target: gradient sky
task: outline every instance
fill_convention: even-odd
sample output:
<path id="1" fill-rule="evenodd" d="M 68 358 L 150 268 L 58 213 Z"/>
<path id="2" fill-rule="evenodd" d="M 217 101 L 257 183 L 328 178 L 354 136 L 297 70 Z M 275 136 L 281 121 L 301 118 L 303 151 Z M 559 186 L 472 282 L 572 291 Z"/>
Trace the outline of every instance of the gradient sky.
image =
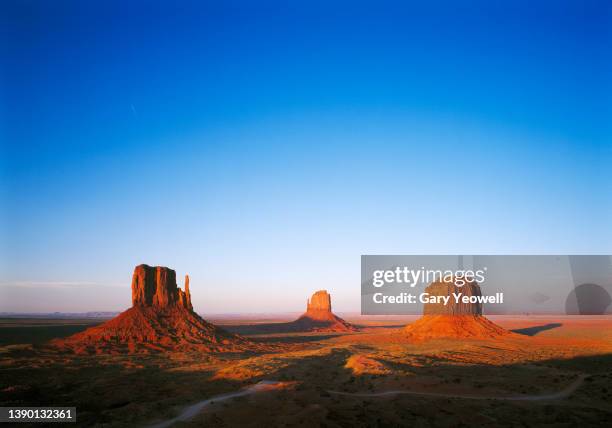
<path id="1" fill-rule="evenodd" d="M 301 311 L 310 292 L 326 287 L 339 311 L 359 311 L 361 254 L 612 254 L 612 8 L 609 2 L 431 2 L 286 2 L 139 2 L 8 1 L 1 4 L 0 159 L 0 311 L 58 311 L 121 310 L 129 306 L 132 267 L 143 262 L 173 267 L 179 276 L 190 273 L 195 310 L 205 313 Z"/>

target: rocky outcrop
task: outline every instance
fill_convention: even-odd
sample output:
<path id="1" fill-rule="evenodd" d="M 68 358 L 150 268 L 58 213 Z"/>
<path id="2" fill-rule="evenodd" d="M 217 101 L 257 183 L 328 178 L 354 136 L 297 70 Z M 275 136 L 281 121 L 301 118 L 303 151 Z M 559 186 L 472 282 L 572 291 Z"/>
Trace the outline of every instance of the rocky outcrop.
<path id="1" fill-rule="evenodd" d="M 382 363 L 373 356 L 357 354 L 355 355 L 351 355 L 347 360 L 343 368 L 351 370 L 354 375 L 362 375 L 366 374 L 373 375 L 385 375 L 392 372 Z"/>
<path id="2" fill-rule="evenodd" d="M 453 297 L 453 293 L 460 293 L 464 296 L 482 296 L 480 286 L 475 282 L 467 283 L 461 286 L 457 286 L 453 281 L 445 282 L 441 281 L 430 284 L 424 291 L 431 296 L 451 296 L 449 304 L 437 303 L 425 303 L 423 315 L 482 315 L 482 303 L 456 303 Z"/>
<path id="3" fill-rule="evenodd" d="M 325 290 L 319 290 L 312 295 L 310 299 L 307 299 L 307 313 L 330 312 L 332 311 L 331 302 L 331 295 Z"/>
<path id="4" fill-rule="evenodd" d="M 306 311 L 304 315 L 310 318 L 314 319 L 329 320 L 334 316 L 332 312 L 331 303 L 331 295 L 325 290 L 319 290 L 312 295 L 310 299 L 307 299 Z"/>
<path id="5" fill-rule="evenodd" d="M 332 313 L 331 296 L 326 290 L 319 290 L 313 294 L 307 302 L 306 312 L 296 320 L 291 323 L 297 331 L 327 331 L 331 332 L 354 331 L 358 328 Z"/>
<path id="6" fill-rule="evenodd" d="M 185 291 L 179 290 L 179 304 L 189 310 L 193 310 L 192 304 L 191 301 L 191 296 L 189 288 L 189 275 L 185 275 Z"/>
<path id="7" fill-rule="evenodd" d="M 186 274 L 185 281 L 185 291 L 181 290 L 177 285 L 175 271 L 166 267 L 158 266 L 152 267 L 145 264 L 141 264 L 135 268 L 132 278 L 132 306 L 165 308 L 177 305 L 187 309 L 192 310 L 191 300 L 189 290 L 189 278 Z"/>
<path id="8" fill-rule="evenodd" d="M 216 352 L 251 350 L 259 346 L 241 337 L 228 332 L 206 321 L 193 311 L 189 282 L 189 276 L 185 275 L 185 291 L 177 287 L 175 270 L 160 266 L 153 267 L 143 264 L 135 268 L 132 278 L 132 307 L 111 320 L 64 339 L 52 342 L 57 347 L 79 353 L 107 353 L 197 350 L 207 352 Z"/>
<path id="9" fill-rule="evenodd" d="M 404 334 L 417 341 L 442 338 L 459 339 L 463 338 L 468 339 L 484 339 L 513 334 L 494 323 L 482 315 L 425 315 L 413 323 L 408 325 L 404 329 Z"/>
<path id="10" fill-rule="evenodd" d="M 319 290 L 312 295 L 310 299 L 307 299 L 306 312 L 301 315 L 298 319 L 290 322 L 260 323 L 241 326 L 227 326 L 232 331 L 242 334 L 271 334 L 301 332 L 350 332 L 359 330 L 358 328 L 332 313 L 331 296 L 326 290 Z"/>
<path id="11" fill-rule="evenodd" d="M 481 303 L 456 303 L 452 293 L 460 293 L 464 296 L 481 296 L 480 286 L 475 282 L 468 282 L 461 286 L 456 285 L 453 280 L 446 282 L 435 282 L 429 285 L 424 291 L 431 296 L 451 296 L 448 304 L 438 303 L 425 303 L 423 315 L 420 319 L 404 328 L 404 334 L 415 340 L 424 340 L 440 338 L 484 338 L 490 338 L 505 335 L 512 334 L 484 317 Z"/>

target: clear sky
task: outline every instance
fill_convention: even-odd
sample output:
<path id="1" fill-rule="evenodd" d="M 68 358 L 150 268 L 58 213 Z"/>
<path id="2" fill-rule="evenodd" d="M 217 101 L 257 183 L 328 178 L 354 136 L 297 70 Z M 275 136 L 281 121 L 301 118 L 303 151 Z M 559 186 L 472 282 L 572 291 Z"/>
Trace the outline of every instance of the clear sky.
<path id="1" fill-rule="evenodd" d="M 557 254 L 612 253 L 612 8 L 607 1 L 355 2 L 216 2 L 8 1 L 1 2 L 0 125 L 0 311 L 62 311 L 119 310 L 129 306 L 131 272 L 138 263 L 172 266 L 179 276 L 190 273 L 195 308 L 202 313 L 300 311 L 312 290 L 328 288 L 338 311 L 359 310 L 360 254 Z"/>

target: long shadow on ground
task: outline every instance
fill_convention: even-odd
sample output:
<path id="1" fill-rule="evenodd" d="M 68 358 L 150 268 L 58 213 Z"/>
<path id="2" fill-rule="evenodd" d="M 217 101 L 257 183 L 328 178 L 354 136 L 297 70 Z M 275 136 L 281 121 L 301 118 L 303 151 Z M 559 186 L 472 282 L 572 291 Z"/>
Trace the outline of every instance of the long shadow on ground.
<path id="1" fill-rule="evenodd" d="M 561 323 L 550 323 L 543 325 L 530 327 L 526 328 L 510 330 L 513 332 L 518 334 L 530 336 L 534 336 L 544 331 L 550 330 L 556 328 L 563 326 Z"/>

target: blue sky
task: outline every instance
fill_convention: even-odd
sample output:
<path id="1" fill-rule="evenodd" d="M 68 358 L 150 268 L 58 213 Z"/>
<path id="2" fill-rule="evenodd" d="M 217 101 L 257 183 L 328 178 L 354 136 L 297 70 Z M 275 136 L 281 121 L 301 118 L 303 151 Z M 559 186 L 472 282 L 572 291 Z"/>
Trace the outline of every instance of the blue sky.
<path id="1" fill-rule="evenodd" d="M 421 2 L 209 2 L 160 3 L 7 1 L 2 4 L 1 114 L 0 287 L 0 311 L 47 311 L 120 310 L 129 305 L 132 267 L 142 262 L 165 265 L 191 275 L 195 309 L 205 313 L 301 310 L 310 292 L 327 287 L 339 311 L 359 310 L 360 254 L 548 254 L 612 253 L 611 123 L 612 111 L 612 7 L 604 2 L 435 2 L 427 7 Z"/>

